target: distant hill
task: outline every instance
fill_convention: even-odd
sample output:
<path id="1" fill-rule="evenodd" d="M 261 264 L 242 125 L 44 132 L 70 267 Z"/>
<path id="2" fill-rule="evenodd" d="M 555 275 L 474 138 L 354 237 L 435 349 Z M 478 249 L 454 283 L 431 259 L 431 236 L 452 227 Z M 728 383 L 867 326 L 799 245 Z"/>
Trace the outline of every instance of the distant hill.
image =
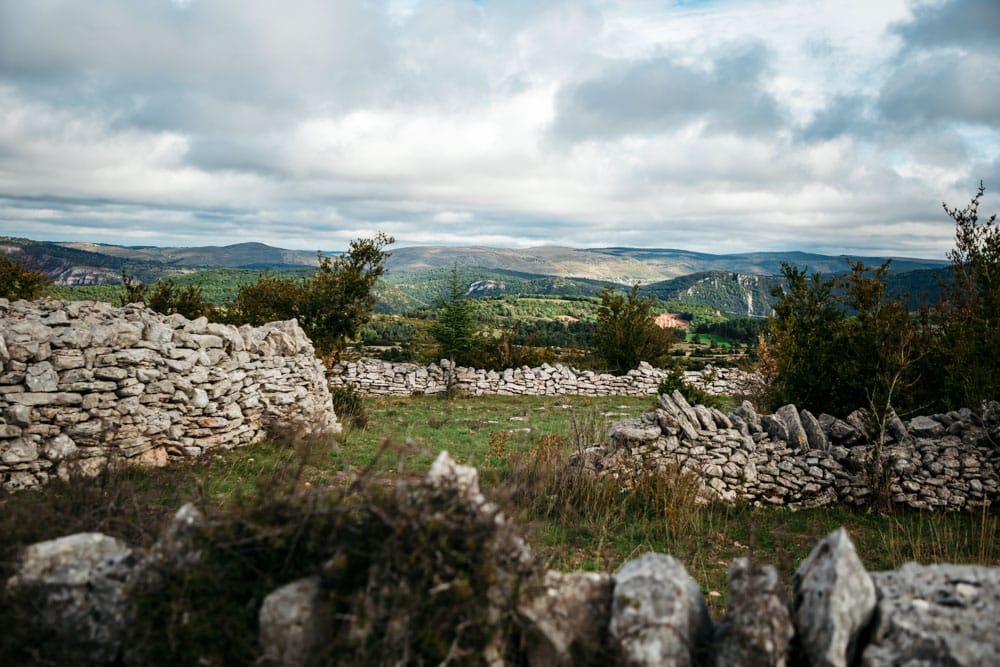
<path id="1" fill-rule="evenodd" d="M 639 290 L 646 295 L 654 295 L 661 300 L 709 305 L 724 313 L 745 317 L 766 317 L 771 314 L 773 303 L 777 300 L 769 294 L 773 286 L 784 284 L 784 280 L 777 276 L 745 274 L 733 272 L 712 271 L 697 273 L 644 286 Z"/>
<path id="2" fill-rule="evenodd" d="M 186 247 L 122 246 L 88 243 L 60 243 L 55 245 L 123 258 L 130 258 L 182 268 L 270 268 L 318 265 L 317 253 L 277 248 L 256 241 L 222 246 Z"/>
<path id="3" fill-rule="evenodd" d="M 767 252 L 718 255 L 673 249 L 607 248 L 579 249 L 551 246 L 522 249 L 506 249 L 475 247 L 420 246 L 394 249 L 387 265 L 389 273 L 417 273 L 436 268 L 449 268 L 456 264 L 461 268 L 501 269 L 536 275 L 550 275 L 626 284 L 638 282 L 648 284 L 692 274 L 713 271 L 725 271 L 746 274 L 779 275 L 783 263 L 793 264 L 809 271 L 827 274 L 844 272 L 849 268 L 845 256 L 831 256 L 800 252 Z M 942 268 L 949 264 L 944 260 L 929 260 L 910 258 L 893 258 L 892 271 Z M 868 265 L 880 265 L 886 257 L 852 256 Z"/>
<path id="4" fill-rule="evenodd" d="M 533 274 L 510 270 L 475 267 L 461 267 L 459 271 L 459 277 L 469 296 L 478 297 L 509 295 L 540 295 L 585 296 L 595 295 L 608 283 L 594 280 Z M 410 272 L 389 271 L 384 280 L 411 297 L 428 305 L 445 296 L 452 276 L 452 265 L 442 267 Z"/>
<path id="5" fill-rule="evenodd" d="M 797 252 L 767 252 L 718 255 L 674 249 L 648 249 L 617 247 L 584 249 L 550 246 L 522 249 L 470 247 L 419 246 L 392 248 L 385 275 L 378 289 L 380 312 L 403 312 L 430 305 L 445 293 L 453 265 L 457 265 L 469 294 L 474 297 L 516 295 L 593 296 L 609 283 L 621 286 L 642 283 L 642 292 L 664 300 L 705 305 L 727 314 L 762 317 L 771 313 L 771 288 L 779 283 L 782 263 L 829 275 L 848 271 L 846 257 Z M 119 282 L 123 270 L 147 283 L 166 277 L 202 283 L 213 298 L 224 301 L 238 284 L 256 279 L 257 271 L 268 270 L 293 276 L 318 265 L 317 253 L 289 250 L 252 242 L 221 246 L 159 248 L 150 246 L 124 246 L 90 243 L 53 243 L 0 236 L 0 252 L 20 257 L 32 268 L 43 270 L 61 285 L 105 285 Z M 894 257 L 888 280 L 890 292 L 912 294 L 913 303 L 934 301 L 939 287 L 935 274 L 947 275 L 947 261 Z M 855 257 L 874 267 L 885 261 L 880 257 Z"/>

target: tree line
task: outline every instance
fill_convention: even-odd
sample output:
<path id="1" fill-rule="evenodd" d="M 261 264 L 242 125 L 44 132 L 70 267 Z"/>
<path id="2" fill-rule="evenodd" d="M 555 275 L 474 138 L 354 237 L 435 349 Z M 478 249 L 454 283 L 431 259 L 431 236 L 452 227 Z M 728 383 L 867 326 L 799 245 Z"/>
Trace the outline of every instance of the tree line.
<path id="1" fill-rule="evenodd" d="M 885 286 L 890 262 L 874 268 L 852 261 L 847 275 L 825 279 L 785 264 L 783 271 L 788 287 L 774 289 L 779 299 L 766 336 L 760 340 L 761 368 L 769 381 L 771 408 L 790 401 L 814 411 L 823 411 L 842 416 L 862 406 L 877 414 L 945 411 L 965 407 L 979 409 L 984 401 L 1000 399 L 1000 237 L 995 214 L 985 219 L 978 212 L 985 190 L 982 184 L 966 208 L 942 207 L 955 224 L 955 246 L 949 253 L 950 279 L 940 278 L 937 302 L 924 304 L 914 312 L 909 307 L 909 295 L 892 295 Z"/>

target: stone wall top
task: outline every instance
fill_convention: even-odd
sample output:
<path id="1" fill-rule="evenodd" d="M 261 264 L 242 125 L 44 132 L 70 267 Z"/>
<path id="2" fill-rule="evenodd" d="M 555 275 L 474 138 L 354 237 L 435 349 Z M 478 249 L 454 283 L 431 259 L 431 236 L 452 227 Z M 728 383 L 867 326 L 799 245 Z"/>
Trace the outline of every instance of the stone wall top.
<path id="1" fill-rule="evenodd" d="M 442 393 L 450 389 L 469 395 L 584 395 L 605 396 L 609 395 L 640 396 L 656 394 L 658 385 L 668 373 L 644 362 L 621 376 L 578 369 L 560 364 L 515 368 L 497 371 L 454 366 L 447 360 L 425 366 L 409 363 L 388 362 L 367 358 L 335 365 L 329 376 L 333 387 L 351 384 L 363 395 L 386 395 L 401 396 Z M 685 371 L 685 381 L 714 394 L 741 394 L 753 380 L 753 375 L 739 369 L 710 367 L 703 371 Z"/>

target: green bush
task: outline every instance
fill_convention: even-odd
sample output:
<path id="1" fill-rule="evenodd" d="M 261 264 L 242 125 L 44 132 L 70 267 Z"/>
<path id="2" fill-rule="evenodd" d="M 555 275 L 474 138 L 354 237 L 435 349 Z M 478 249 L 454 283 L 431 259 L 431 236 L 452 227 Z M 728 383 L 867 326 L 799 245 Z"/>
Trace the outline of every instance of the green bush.
<path id="1" fill-rule="evenodd" d="M 295 318 L 312 341 L 319 356 L 336 358 L 359 333 L 372 316 L 375 304 L 374 286 L 385 271 L 385 264 L 390 254 L 383 249 L 395 241 L 392 237 L 379 232 L 374 238 L 351 241 L 349 251 L 334 258 L 318 255 L 319 267 L 312 275 L 302 280 L 280 278 L 268 273 L 261 274 L 255 283 L 241 285 L 227 310 L 226 320 L 232 323 L 260 325 L 271 321 Z"/>
<path id="2" fill-rule="evenodd" d="M 335 413 L 343 424 L 361 428 L 367 427 L 369 420 L 369 416 L 363 402 L 363 398 L 357 391 L 353 384 L 348 383 L 333 389 L 332 393 L 332 401 Z"/>
<path id="3" fill-rule="evenodd" d="M 136 277 L 123 272 L 122 277 L 123 292 L 119 298 L 119 304 L 123 306 L 132 303 L 141 302 L 152 310 L 165 315 L 180 314 L 189 319 L 196 319 L 203 316 L 212 317 L 216 310 L 215 306 L 205 300 L 203 287 L 199 284 L 190 284 L 181 288 L 171 277 L 149 285 L 141 283 Z"/>
<path id="4" fill-rule="evenodd" d="M 41 297 L 53 281 L 43 272 L 29 269 L 23 261 L 0 253 L 0 298 L 15 300 L 21 299 L 32 300 Z"/>
<path id="5" fill-rule="evenodd" d="M 656 325 L 653 316 L 653 307 L 656 301 L 656 297 L 644 298 L 639 297 L 639 285 L 635 284 L 627 294 L 619 294 L 610 285 L 600 292 L 601 305 L 597 312 L 597 326 L 592 339 L 592 346 L 596 355 L 605 361 L 609 370 L 616 373 L 624 373 L 637 367 L 640 362 L 644 361 L 654 366 L 663 366 L 668 364 L 670 349 L 674 339 L 672 332 Z"/>
<path id="6" fill-rule="evenodd" d="M 983 187 L 964 210 L 944 208 L 956 223 L 956 248 L 950 252 L 952 281 L 942 281 L 942 300 L 934 310 L 908 311 L 908 295 L 890 297 L 885 286 L 890 262 L 874 269 L 849 260 L 850 273 L 825 279 L 818 274 L 807 277 L 805 271 L 786 265 L 782 269 L 788 288 L 774 291 L 779 298 L 768 335 L 759 350 L 760 369 L 770 381 L 772 408 L 786 403 L 843 416 L 862 406 L 882 420 L 894 411 L 902 414 L 969 407 L 975 409 L 1000 394 L 1000 286 L 1000 232 L 993 217 L 980 221 L 978 209 Z"/>

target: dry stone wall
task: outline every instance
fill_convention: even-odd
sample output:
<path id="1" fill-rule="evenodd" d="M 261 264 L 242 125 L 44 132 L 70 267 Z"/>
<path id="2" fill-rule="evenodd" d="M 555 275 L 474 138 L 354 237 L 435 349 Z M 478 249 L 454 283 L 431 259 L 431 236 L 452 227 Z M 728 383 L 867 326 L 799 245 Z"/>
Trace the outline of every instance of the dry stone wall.
<path id="1" fill-rule="evenodd" d="M 346 557 L 337 549 L 334 558 L 319 553 L 311 574 L 281 584 L 260 596 L 243 591 L 242 604 L 257 604 L 259 656 L 241 646 L 247 664 L 294 666 L 330 662 L 361 664 L 375 637 L 404 658 L 390 662 L 424 663 L 425 652 L 438 647 L 418 639 L 427 636 L 427 608 L 402 602 L 414 600 L 413 582 L 441 581 L 430 593 L 446 608 L 450 588 L 460 586 L 464 597 L 485 611 L 475 633 L 459 624 L 452 633 L 433 637 L 472 665 L 1000 665 L 1000 634 L 994 630 L 1000 613 L 1000 568 L 962 565 L 901 565 L 896 571 L 868 572 L 843 527 L 823 538 L 794 571 L 790 600 L 776 568 L 748 557 L 736 558 L 729 567 L 727 614 L 718 623 L 711 618 L 700 586 L 682 563 L 668 555 L 647 553 L 623 564 L 615 572 L 541 572 L 529 547 L 515 532 L 509 532 L 510 520 L 479 492 L 475 469 L 457 464 L 443 452 L 434 463 L 424 484 L 411 482 L 398 492 L 418 493 L 439 531 L 447 519 L 473 515 L 485 520 L 475 525 L 495 527 L 494 537 L 478 552 L 462 551 L 461 563 L 494 562 L 496 574 L 482 581 L 446 569 L 435 558 L 403 577 L 376 558 L 349 578 L 357 586 L 345 597 L 343 576 L 333 564 Z M 31 545 L 24 550 L 13 576 L 0 584 L 9 594 L 35 600 L 43 612 L 28 617 L 21 635 L 50 638 L 32 652 L 47 663 L 95 665 L 148 664 L 134 650 L 149 631 L 147 616 L 134 613 L 128 598 L 150 586 L 155 590 L 164 573 L 197 567 L 210 521 L 190 504 L 182 508 L 150 549 L 133 548 L 109 535 L 84 533 Z M 440 549 L 468 550 L 480 542 L 462 538 L 440 542 Z M 449 624 L 435 626 L 434 633 L 449 633 Z"/>
<path id="2" fill-rule="evenodd" d="M 656 394 L 658 385 L 667 373 L 644 362 L 638 367 L 621 376 L 584 371 L 558 364 L 516 368 L 496 371 L 453 366 L 447 359 L 425 367 L 410 363 L 396 363 L 367 358 L 354 362 L 347 362 L 335 365 L 330 374 L 331 386 L 353 385 L 361 394 L 401 396 L 443 393 L 451 389 L 470 395 L 582 395 L 605 396 L 610 395 L 639 396 Z M 753 383 L 753 376 L 737 369 L 723 368 L 709 368 L 704 371 L 685 371 L 685 381 L 712 394 L 740 394 Z"/>
<path id="3" fill-rule="evenodd" d="M 595 475 L 615 477 L 628 486 L 639 476 L 655 472 L 687 473 L 699 479 L 705 500 L 731 502 L 739 499 L 758 504 L 812 507 L 834 504 L 867 505 L 873 500 L 874 486 L 882 480 L 893 503 L 918 509 L 959 510 L 992 505 L 1000 494 L 1000 404 L 993 402 L 980 416 L 966 410 L 913 418 L 908 423 L 894 417 L 889 423 L 888 438 L 879 451 L 864 436 L 864 416 L 860 410 L 843 421 L 828 415 L 815 416 L 788 404 L 772 415 L 758 415 L 747 401 L 730 415 L 701 405 L 690 406 L 679 392 L 658 397 L 658 409 L 612 426 L 609 444 L 592 447 L 574 456 L 571 463 Z M 884 476 L 873 465 L 874 461 L 882 461 Z"/>
<path id="4" fill-rule="evenodd" d="M 119 308 L 100 302 L 25 301 L 9 302 L 0 298 L 0 486 L 7 491 L 37 486 L 54 475 L 94 474 L 113 459 L 160 465 L 170 457 L 194 457 L 219 448 L 227 449 L 260 440 L 269 429 L 291 429 L 320 434 L 339 430 L 322 364 L 315 356 L 312 344 L 295 321 L 276 322 L 260 327 L 237 327 L 187 319 L 179 315 L 163 316 L 137 304 Z"/>

